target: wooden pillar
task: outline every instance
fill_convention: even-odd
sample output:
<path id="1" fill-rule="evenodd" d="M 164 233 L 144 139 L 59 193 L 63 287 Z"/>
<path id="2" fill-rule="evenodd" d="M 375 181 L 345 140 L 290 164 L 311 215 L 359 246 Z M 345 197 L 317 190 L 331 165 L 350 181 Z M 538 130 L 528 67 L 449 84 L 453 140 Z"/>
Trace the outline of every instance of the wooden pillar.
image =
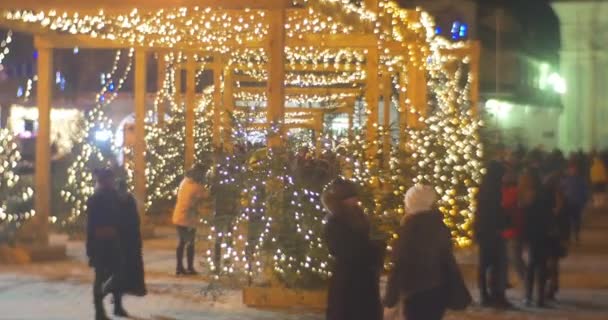
<path id="1" fill-rule="evenodd" d="M 370 145 L 368 152 L 368 158 L 375 158 L 377 153 L 378 124 L 379 98 L 379 53 L 377 47 L 373 47 L 368 49 L 366 65 L 367 69 L 367 78 L 366 85 L 367 83 L 366 97 L 367 107 L 366 111 L 367 117 L 366 126 L 367 138 Z"/>
<path id="2" fill-rule="evenodd" d="M 185 162 L 184 164 L 186 169 L 190 168 L 195 163 L 195 140 L 194 133 L 195 121 L 196 87 L 196 63 L 194 53 L 187 56 L 186 75 L 185 116 Z"/>
<path id="3" fill-rule="evenodd" d="M 404 68 L 399 74 L 399 84 L 398 99 L 399 107 L 398 105 L 399 119 L 399 135 L 400 139 L 399 143 L 401 148 L 405 147 L 406 132 L 408 127 L 409 111 L 410 104 L 409 102 L 407 89 L 408 87 L 407 79 L 408 79 L 407 73 Z"/>
<path id="4" fill-rule="evenodd" d="M 134 165 L 135 197 L 138 204 L 139 213 L 142 218 L 145 210 L 146 184 L 146 178 L 145 171 L 146 167 L 145 158 L 145 124 L 146 102 L 147 78 L 147 52 L 138 48 L 135 53 L 135 83 L 134 87 L 135 117 L 135 130 Z"/>
<path id="5" fill-rule="evenodd" d="M 157 92 L 160 92 L 164 90 L 164 87 L 166 74 L 165 55 L 162 53 L 158 53 L 157 66 Z M 164 126 L 164 121 L 166 110 L 165 109 L 166 104 L 162 98 L 158 103 L 156 112 L 157 114 L 157 122 L 160 127 Z"/>
<path id="6" fill-rule="evenodd" d="M 234 149 L 234 141 L 232 140 L 233 130 L 234 108 L 233 85 L 233 70 L 228 66 L 224 66 L 224 82 L 223 101 L 223 105 L 225 113 L 225 117 L 226 121 L 224 127 L 224 142 L 226 150 L 230 153 L 233 153 Z"/>
<path id="7" fill-rule="evenodd" d="M 38 115 L 38 128 L 36 142 L 35 173 L 35 203 L 36 219 L 35 224 L 37 228 L 35 237 L 36 241 L 43 245 L 48 244 L 49 226 L 49 219 L 51 204 L 51 171 L 50 163 L 51 152 L 50 147 L 51 143 L 50 138 L 50 114 L 52 98 L 53 84 L 53 49 L 49 47 L 38 47 L 38 70 L 37 93 Z"/>
<path id="8" fill-rule="evenodd" d="M 407 122 L 409 127 L 418 128 L 424 124 L 420 122 L 420 116 L 425 117 L 427 116 L 427 84 L 426 71 L 424 67 L 416 66 L 409 66 L 407 72 L 408 79 L 407 80 L 408 87 L 407 88 L 407 96 L 413 109 L 416 113 L 407 112 L 408 118 Z"/>
<path id="9" fill-rule="evenodd" d="M 286 13 L 284 10 L 269 10 L 269 17 L 270 21 L 269 36 L 270 41 L 268 49 L 269 55 L 269 61 L 268 65 L 269 79 L 267 85 L 267 95 L 268 99 L 267 116 L 267 121 L 271 126 L 276 125 L 278 132 L 270 132 L 268 139 L 268 146 L 271 148 L 283 147 L 285 107 L 285 89 L 284 85 L 285 77 L 285 39 L 286 35 L 285 31 Z"/>
<path id="10" fill-rule="evenodd" d="M 353 137 L 354 131 L 354 108 L 352 111 L 348 113 L 348 137 L 351 138 Z"/>
<path id="11" fill-rule="evenodd" d="M 391 74 L 387 73 L 383 75 L 383 79 L 382 83 L 383 87 L 383 126 L 384 130 L 383 143 L 383 153 L 385 164 L 389 164 L 388 163 L 390 159 L 391 147 L 390 116 L 391 107 L 393 90 L 392 79 Z"/>
<path id="12" fill-rule="evenodd" d="M 214 88 L 213 121 L 213 135 L 212 140 L 215 147 L 219 149 L 221 147 L 222 137 L 221 138 L 222 130 L 222 102 L 223 98 L 222 93 L 222 77 L 223 69 L 222 60 L 220 56 L 215 56 L 213 64 Z"/>
<path id="13" fill-rule="evenodd" d="M 319 113 L 317 114 L 316 114 L 314 119 L 315 123 L 315 144 L 316 142 L 315 149 L 315 155 L 316 153 L 317 158 L 321 156 L 323 149 L 323 139 L 324 117 L 324 113 Z"/>
<path id="14" fill-rule="evenodd" d="M 479 115 L 479 76 L 480 78 L 479 70 L 480 58 L 481 50 L 479 41 L 472 41 L 470 45 L 471 46 L 470 59 L 470 66 L 469 70 L 471 79 L 470 86 L 470 99 L 471 107 L 472 111 L 475 116 Z"/>

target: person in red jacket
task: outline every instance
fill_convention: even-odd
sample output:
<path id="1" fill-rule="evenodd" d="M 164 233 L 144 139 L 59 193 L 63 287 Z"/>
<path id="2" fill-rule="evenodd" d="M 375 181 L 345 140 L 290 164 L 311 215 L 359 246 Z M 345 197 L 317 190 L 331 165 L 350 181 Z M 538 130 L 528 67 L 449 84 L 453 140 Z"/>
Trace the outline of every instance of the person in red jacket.
<path id="1" fill-rule="evenodd" d="M 520 209 L 519 200 L 520 194 L 515 173 L 511 171 L 506 174 L 503 179 L 502 196 L 502 207 L 508 219 L 508 223 L 509 227 L 503 231 L 502 235 L 508 243 L 509 261 L 513 269 L 516 273 L 521 283 L 525 281 L 525 263 L 523 259 L 523 244 L 521 236 L 523 227 L 524 220 L 522 212 Z M 508 272 L 505 272 L 505 280 L 508 284 Z"/>

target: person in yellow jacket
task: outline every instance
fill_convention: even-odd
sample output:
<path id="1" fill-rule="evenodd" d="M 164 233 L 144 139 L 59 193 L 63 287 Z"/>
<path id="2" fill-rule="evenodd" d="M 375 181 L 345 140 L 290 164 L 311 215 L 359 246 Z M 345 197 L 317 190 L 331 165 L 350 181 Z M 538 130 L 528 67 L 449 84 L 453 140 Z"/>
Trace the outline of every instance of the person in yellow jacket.
<path id="1" fill-rule="evenodd" d="M 176 254 L 177 263 L 176 270 L 176 275 L 196 275 L 197 273 L 194 267 L 194 261 L 196 228 L 200 219 L 199 215 L 201 211 L 209 201 L 210 195 L 210 190 L 206 183 L 207 170 L 204 166 L 196 165 L 187 171 L 184 178 L 180 184 L 178 191 L 176 204 L 172 218 L 172 223 L 176 226 L 179 238 Z M 187 260 L 187 269 L 185 269 L 183 263 L 184 249 L 186 250 Z"/>
<path id="2" fill-rule="evenodd" d="M 603 161 L 598 155 L 593 157 L 592 165 L 590 171 L 590 178 L 593 189 L 593 206 L 597 208 L 604 205 L 605 197 L 606 185 L 608 181 L 608 176 L 607 172 L 606 167 Z"/>

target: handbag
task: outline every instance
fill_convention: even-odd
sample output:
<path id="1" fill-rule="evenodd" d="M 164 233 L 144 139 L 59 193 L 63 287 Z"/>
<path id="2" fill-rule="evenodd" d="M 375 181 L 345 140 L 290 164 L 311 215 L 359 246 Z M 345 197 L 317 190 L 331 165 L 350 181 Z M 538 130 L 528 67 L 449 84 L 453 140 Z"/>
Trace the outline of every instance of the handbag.
<path id="1" fill-rule="evenodd" d="M 472 297 L 465 283 L 464 279 L 460 270 L 452 253 L 449 253 L 447 257 L 445 268 L 447 300 L 447 308 L 449 309 L 458 311 L 466 309 L 473 301 Z"/>

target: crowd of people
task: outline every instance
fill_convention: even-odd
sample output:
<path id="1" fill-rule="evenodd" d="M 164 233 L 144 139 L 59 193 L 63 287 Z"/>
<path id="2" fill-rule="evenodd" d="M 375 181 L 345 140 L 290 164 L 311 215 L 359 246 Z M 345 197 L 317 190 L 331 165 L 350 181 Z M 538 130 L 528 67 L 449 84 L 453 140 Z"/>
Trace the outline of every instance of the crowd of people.
<path id="1" fill-rule="evenodd" d="M 505 291 L 513 285 L 509 277 L 511 268 L 522 285 L 526 305 L 544 307 L 548 300 L 555 300 L 559 287 L 559 263 L 567 255 L 570 242 L 579 243 L 582 214 L 590 198 L 596 206 L 602 206 L 608 176 L 605 163 L 600 155 L 586 156 L 577 154 L 566 160 L 559 152 L 549 153 L 534 151 L 528 153 L 514 152 L 488 164 L 478 195 L 474 231 L 479 250 L 479 285 L 481 306 L 497 308 L 512 308 Z M 339 176 L 330 182 L 322 192 L 321 199 L 327 212 L 324 237 L 326 245 L 334 259 L 329 285 L 327 320 L 378 320 L 383 319 L 440 320 L 448 309 L 460 310 L 466 308 L 472 300 L 453 253 L 451 235 L 437 206 L 437 196 L 432 186 L 416 185 L 408 190 L 404 200 L 405 214 L 397 231 L 397 236 L 392 249 L 392 264 L 383 298 L 380 292 L 380 282 L 387 243 L 370 238 L 370 220 L 361 206 L 358 184 Z M 113 294 L 115 315 L 127 316 L 122 304 L 122 295 L 127 294 L 142 296 L 146 294 L 142 257 L 142 247 L 136 203 L 123 182 L 117 184 L 111 170 L 96 171 L 97 188 L 88 202 L 87 251 L 91 266 L 95 269 L 94 296 L 96 319 L 108 320 L 103 305 L 104 295 Z M 196 229 L 201 207 L 211 210 L 212 192 L 207 168 L 195 166 L 187 172 L 180 186 L 172 221 L 176 227 L 179 239 L 176 251 L 176 275 L 195 275 L 194 261 Z M 293 171 L 303 174 L 312 167 L 325 167 L 322 163 L 336 163 L 335 159 L 313 159 L 305 148 L 292 157 Z M 183 261 L 185 250 L 186 266 Z"/>
<path id="2" fill-rule="evenodd" d="M 568 160 L 558 151 L 547 153 L 537 150 L 529 152 L 508 152 L 501 160 L 491 162 L 480 186 L 478 196 L 478 208 L 474 225 L 475 239 L 479 245 L 479 279 L 480 301 L 483 306 L 502 308 L 513 307 L 504 294 L 512 285 L 509 276 L 511 269 L 523 285 L 524 301 L 527 306 L 546 307 L 548 301 L 555 301 L 559 288 L 559 261 L 567 256 L 570 243 L 579 244 L 583 213 L 590 198 L 595 207 L 603 205 L 607 178 L 605 158 L 598 154 L 587 156 L 581 153 L 573 154 Z"/>

